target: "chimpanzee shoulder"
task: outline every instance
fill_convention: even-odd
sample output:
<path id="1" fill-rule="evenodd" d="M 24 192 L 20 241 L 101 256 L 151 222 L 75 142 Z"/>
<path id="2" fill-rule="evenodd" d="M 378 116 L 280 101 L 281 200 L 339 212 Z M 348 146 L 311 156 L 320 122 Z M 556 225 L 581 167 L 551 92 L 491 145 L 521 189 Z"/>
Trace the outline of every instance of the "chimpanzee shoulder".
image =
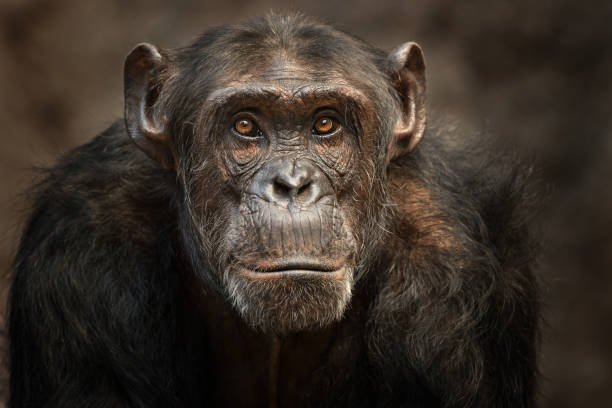
<path id="1" fill-rule="evenodd" d="M 11 289 L 10 330 L 15 359 L 19 355 L 21 363 L 11 365 L 12 406 L 80 406 L 79 393 L 90 387 L 101 401 L 115 386 L 116 381 L 134 381 L 144 374 L 141 367 L 151 364 L 168 373 L 172 371 L 165 357 L 161 358 L 156 349 L 162 344 L 172 344 L 172 316 L 176 264 L 173 238 L 176 234 L 176 216 L 174 212 L 174 176 L 146 157 L 128 137 L 123 123 L 118 122 L 90 142 L 69 152 L 53 167 L 39 172 L 40 180 L 30 194 L 33 208 L 14 264 L 16 271 Z M 144 393 L 151 402 L 173 400 L 171 394 L 160 389 Z M 68 392 L 69 400 L 62 392 L 76 386 L 73 377 L 77 373 L 80 391 Z M 49 362 L 45 371 L 29 371 L 27 367 L 40 365 L 43 361 Z M 18 380 L 23 374 L 31 378 L 27 383 Z M 42 341 L 47 345 L 45 350 L 35 346 Z"/>
<path id="2" fill-rule="evenodd" d="M 536 273 L 539 239 L 534 230 L 540 198 L 540 179 L 533 163 L 481 133 L 467 134 L 451 131 L 443 121 L 436 121 L 415 151 L 389 166 L 389 174 L 396 211 L 387 253 L 392 265 L 383 293 L 373 311 L 373 326 L 384 332 L 393 333 L 393 329 L 379 327 L 394 324 L 400 337 L 393 340 L 380 338 L 380 355 L 389 367 L 395 366 L 400 372 L 411 366 L 418 372 L 427 366 L 428 357 L 421 361 L 420 355 L 439 356 L 432 373 L 433 395 L 455 395 L 449 398 L 467 404 L 493 404 L 484 393 L 480 398 L 469 397 L 471 390 L 487 387 L 502 401 L 514 401 L 521 406 L 532 406 L 531 395 L 536 386 L 537 356 L 539 329 L 539 280 Z M 443 382 L 444 371 L 467 374 L 460 388 Z M 460 355 L 472 355 L 467 361 L 496 361 L 493 365 L 463 367 Z M 506 383 L 493 380 L 499 371 L 507 373 Z M 396 344 L 401 350 L 385 352 L 384 344 Z M 506 354 L 509 349 L 521 357 L 514 361 Z M 524 395 L 515 394 L 514 386 L 526 390 Z M 407 360 L 392 359 L 403 354 Z M 425 287 L 432 289 L 423 293 Z"/>

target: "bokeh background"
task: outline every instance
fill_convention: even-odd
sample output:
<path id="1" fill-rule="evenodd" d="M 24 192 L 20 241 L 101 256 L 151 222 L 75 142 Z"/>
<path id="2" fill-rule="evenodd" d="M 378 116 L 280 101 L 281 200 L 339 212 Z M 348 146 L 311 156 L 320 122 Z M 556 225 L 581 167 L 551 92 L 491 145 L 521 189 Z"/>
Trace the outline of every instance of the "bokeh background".
<path id="1" fill-rule="evenodd" d="M 468 128 L 488 130 L 492 136 L 517 149 L 525 157 L 535 157 L 543 177 L 542 191 L 548 200 L 540 216 L 545 246 L 541 270 L 546 284 L 544 296 L 547 322 L 541 354 L 542 382 L 540 399 L 542 407 L 601 407 L 612 405 L 612 1 L 541 0 L 537 1 L 359 0 L 348 3 L 331 0 L 258 1 L 226 0 L 221 2 L 176 0 L 105 1 L 59 0 L 0 0 L 0 269 L 8 270 L 24 216 L 24 191 L 32 182 L 34 166 L 51 165 L 59 155 L 88 140 L 122 115 L 122 66 L 124 57 L 137 42 L 148 41 L 167 48 L 184 45 L 205 28 L 261 15 L 270 10 L 297 10 L 336 23 L 374 44 L 389 49 L 411 39 L 423 45 L 428 64 L 429 106 L 442 117 L 457 118 Z M 6 383 L 0 383 L 0 393 L 6 394 Z"/>

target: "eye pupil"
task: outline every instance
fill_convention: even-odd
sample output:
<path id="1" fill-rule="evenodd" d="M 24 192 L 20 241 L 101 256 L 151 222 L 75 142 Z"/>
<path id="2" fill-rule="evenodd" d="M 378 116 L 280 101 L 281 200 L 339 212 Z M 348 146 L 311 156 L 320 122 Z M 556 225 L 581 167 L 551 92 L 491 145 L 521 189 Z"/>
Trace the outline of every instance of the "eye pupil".
<path id="1" fill-rule="evenodd" d="M 244 135 L 248 135 L 253 130 L 254 126 L 252 121 L 248 119 L 242 118 L 243 119 L 239 119 L 235 122 L 234 126 L 237 132 Z"/>
<path id="2" fill-rule="evenodd" d="M 325 117 L 317 120 L 315 124 L 315 129 L 314 129 L 317 134 L 324 134 L 329 133 L 335 129 L 335 125 L 332 119 Z"/>

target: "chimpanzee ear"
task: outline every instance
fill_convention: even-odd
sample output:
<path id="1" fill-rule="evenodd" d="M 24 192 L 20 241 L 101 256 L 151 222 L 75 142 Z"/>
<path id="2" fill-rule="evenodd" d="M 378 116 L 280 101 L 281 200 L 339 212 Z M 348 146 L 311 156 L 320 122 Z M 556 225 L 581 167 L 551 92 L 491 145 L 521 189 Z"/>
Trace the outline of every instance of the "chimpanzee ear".
<path id="1" fill-rule="evenodd" d="M 155 109 L 154 106 L 160 94 L 163 85 L 161 77 L 161 73 L 167 68 L 168 62 L 156 46 L 145 43 L 136 46 L 127 57 L 125 62 L 124 71 L 125 119 L 128 132 L 135 144 L 151 158 L 157 161 L 165 168 L 175 168 L 176 164 L 167 127 L 167 118 Z"/>
<path id="2" fill-rule="evenodd" d="M 398 158 L 413 150 L 422 137 L 426 128 L 425 91 L 425 64 L 422 50 L 419 45 L 413 42 L 409 42 L 400 46 L 389 55 L 388 59 L 392 85 L 398 92 L 401 98 L 402 106 L 402 114 L 395 126 L 394 133 L 388 151 L 388 161 Z"/>

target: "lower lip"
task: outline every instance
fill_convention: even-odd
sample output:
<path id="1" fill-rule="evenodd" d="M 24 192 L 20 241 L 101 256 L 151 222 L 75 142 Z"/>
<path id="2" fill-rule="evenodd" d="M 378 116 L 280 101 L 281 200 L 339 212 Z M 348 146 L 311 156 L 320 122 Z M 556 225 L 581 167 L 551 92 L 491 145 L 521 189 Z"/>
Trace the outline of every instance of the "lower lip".
<path id="1" fill-rule="evenodd" d="M 271 279 L 277 279 L 299 277 L 315 277 L 323 279 L 334 279 L 338 280 L 342 278 L 346 271 L 346 267 L 343 267 L 334 271 L 309 270 L 305 269 L 286 270 L 270 272 L 264 272 L 266 271 L 259 272 L 242 267 L 238 267 L 237 271 L 239 274 L 252 279 L 264 280 Z"/>

